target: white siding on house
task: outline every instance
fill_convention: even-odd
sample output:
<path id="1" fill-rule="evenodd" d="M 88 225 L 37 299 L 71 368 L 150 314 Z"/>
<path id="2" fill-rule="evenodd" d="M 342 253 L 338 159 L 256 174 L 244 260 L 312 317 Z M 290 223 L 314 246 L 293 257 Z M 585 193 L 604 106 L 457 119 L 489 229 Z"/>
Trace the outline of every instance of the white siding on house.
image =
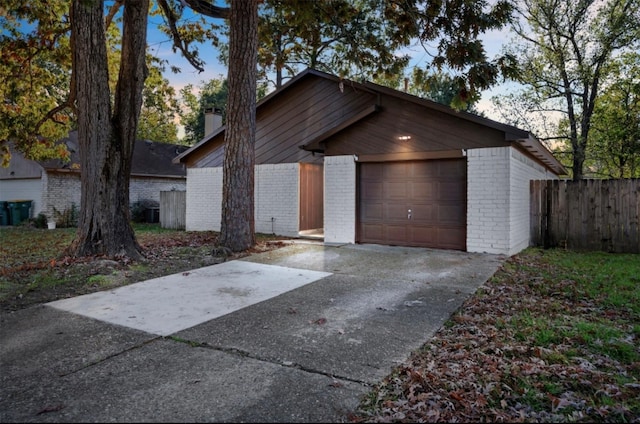
<path id="1" fill-rule="evenodd" d="M 0 180 L 0 201 L 25 200 L 31 200 L 30 218 L 36 217 L 42 210 L 43 205 L 42 192 L 42 183 L 40 178 L 35 178 L 31 179 L 6 179 Z"/>
<path id="2" fill-rule="evenodd" d="M 510 171 L 510 214 L 509 218 L 510 226 L 510 248 L 509 255 L 515 254 L 530 246 L 530 181 L 536 179 L 553 179 L 558 177 L 514 148 L 511 148 Z"/>
<path id="3" fill-rule="evenodd" d="M 81 199 L 81 186 L 80 175 L 76 173 L 57 173 L 49 172 L 44 174 L 43 181 L 44 188 L 43 191 L 43 204 L 45 208 L 44 212 L 48 217 L 56 219 L 56 215 L 54 209 L 61 213 L 73 205 L 79 210 Z M 183 179 L 171 179 L 151 177 L 132 177 L 130 180 L 130 193 L 129 200 L 131 205 L 141 200 L 153 200 L 159 202 L 160 198 L 160 191 L 171 191 L 173 190 L 182 191 L 186 190 L 186 181 Z"/>
<path id="4" fill-rule="evenodd" d="M 534 179 L 553 178 L 553 174 L 545 171 L 541 166 L 534 162 L 512 147 L 500 147 L 497 148 L 471 149 L 467 151 L 468 165 L 467 188 L 467 251 L 511 255 L 515 254 L 529 246 L 529 181 Z"/>
<path id="5" fill-rule="evenodd" d="M 497 254 L 506 253 L 509 249 L 509 228 L 508 224 L 509 208 L 509 147 L 500 147 L 498 148 L 470 149 L 467 153 L 467 251 L 474 252 L 484 252 Z"/>
<path id="6" fill-rule="evenodd" d="M 221 221 L 222 193 L 223 170 L 221 166 L 213 168 L 187 168 L 186 231 L 220 231 Z"/>
<path id="7" fill-rule="evenodd" d="M 255 229 L 256 233 L 273 234 L 291 237 L 298 237 L 299 223 L 299 164 L 295 163 L 287 164 L 269 164 L 255 166 Z"/>
<path id="8" fill-rule="evenodd" d="M 254 195 L 255 231 L 259 233 L 274 234 L 291 237 L 298 236 L 299 186 L 299 166 L 296 162 L 289 164 L 279 164 L 257 165 L 255 169 Z M 186 231 L 220 231 L 221 223 L 223 167 L 213 168 L 188 168 L 187 173 L 187 198 Z"/>
<path id="9" fill-rule="evenodd" d="M 324 207 L 324 240 L 325 244 L 346 243 L 355 243 L 356 217 L 356 164 L 352 155 L 346 156 L 325 156 L 324 161 L 324 188 L 325 192 Z"/>
<path id="10" fill-rule="evenodd" d="M 71 208 L 74 204 L 78 212 L 80 208 L 81 196 L 81 185 L 80 176 L 76 173 L 50 173 L 43 173 L 43 201 L 46 208 L 44 212 L 48 218 L 56 220 L 58 216 L 55 211 L 61 214 L 67 209 Z"/>

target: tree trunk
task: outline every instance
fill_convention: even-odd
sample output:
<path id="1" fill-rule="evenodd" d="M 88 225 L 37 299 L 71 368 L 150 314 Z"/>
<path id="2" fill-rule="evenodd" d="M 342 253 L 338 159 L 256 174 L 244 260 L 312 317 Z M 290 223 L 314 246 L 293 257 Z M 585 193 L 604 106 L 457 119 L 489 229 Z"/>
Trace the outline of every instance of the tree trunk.
<path id="1" fill-rule="evenodd" d="M 231 1 L 229 49 L 228 87 L 229 93 L 226 118 L 224 170 L 223 177 L 223 196 L 220 244 L 235 252 L 246 250 L 255 244 L 254 205 L 255 124 L 256 120 L 257 37 L 257 25 L 258 21 L 257 6 L 258 0 Z"/>
<path id="2" fill-rule="evenodd" d="M 583 170 L 585 159 L 586 142 L 583 139 L 581 135 L 576 141 L 572 143 L 573 152 L 572 173 L 572 180 L 577 181 L 582 180 L 584 175 Z"/>
<path id="3" fill-rule="evenodd" d="M 112 258 L 125 257 L 141 259 L 141 251 L 130 223 L 129 196 L 129 181 L 136 130 L 142 99 L 142 90 L 146 76 L 145 56 L 148 0 L 126 0 L 123 17 L 122 62 L 116 90 L 113 112 L 111 106 L 103 10 L 104 0 L 73 0 L 72 7 L 73 66 L 76 95 L 81 181 L 81 202 L 77 236 L 70 249 L 74 256 L 104 255 Z"/>

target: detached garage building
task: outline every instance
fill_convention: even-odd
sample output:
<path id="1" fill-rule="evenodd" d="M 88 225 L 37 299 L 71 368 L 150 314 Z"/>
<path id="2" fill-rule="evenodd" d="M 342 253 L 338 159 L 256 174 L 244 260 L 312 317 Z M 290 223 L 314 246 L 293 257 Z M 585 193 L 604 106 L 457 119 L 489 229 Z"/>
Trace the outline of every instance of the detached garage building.
<path id="1" fill-rule="evenodd" d="M 306 70 L 258 103 L 256 125 L 255 219 L 256 231 L 294 237 L 307 230 L 323 230 L 325 243 L 369 243 L 449 249 L 512 255 L 529 246 L 529 180 L 555 178 L 566 173 L 565 169 L 541 143 L 525 131 L 372 83 L 358 83 L 314 70 Z M 187 230 L 219 230 L 221 221 L 222 169 L 224 154 L 224 127 L 220 127 L 173 160 L 187 165 Z"/>

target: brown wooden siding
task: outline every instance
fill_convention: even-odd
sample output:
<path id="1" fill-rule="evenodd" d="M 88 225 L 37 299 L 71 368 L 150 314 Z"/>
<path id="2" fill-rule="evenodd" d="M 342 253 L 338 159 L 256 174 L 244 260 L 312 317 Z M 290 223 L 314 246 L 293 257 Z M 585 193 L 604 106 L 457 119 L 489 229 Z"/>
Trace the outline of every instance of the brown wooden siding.
<path id="1" fill-rule="evenodd" d="M 375 104 L 376 96 L 368 91 L 357 90 L 347 84 L 341 91 L 337 82 L 323 78 L 309 78 L 300 81 L 294 90 L 289 90 L 281 93 L 278 101 L 267 103 L 257 109 L 255 161 L 256 165 L 263 164 L 292 163 L 300 162 L 313 163 L 322 163 L 322 155 L 315 155 L 310 152 L 300 149 L 300 145 L 307 143 L 331 128 L 357 115 L 367 108 Z M 188 167 L 211 167 L 222 166 L 224 155 L 223 134 L 220 134 L 213 143 L 202 149 L 203 153 L 195 152 L 188 159 Z"/>
<path id="2" fill-rule="evenodd" d="M 222 166 L 224 155 L 224 142 L 223 138 L 224 134 L 222 133 L 209 143 L 207 147 L 196 151 L 189 155 L 186 161 L 187 168 L 197 167 L 198 168 Z"/>
<path id="3" fill-rule="evenodd" d="M 300 197 L 299 230 L 302 231 L 323 228 L 324 188 L 324 180 L 323 165 L 319 164 L 300 164 Z"/>
<path id="4" fill-rule="evenodd" d="M 299 148 L 299 146 L 305 144 L 335 125 L 350 117 L 355 115 L 368 106 L 375 103 L 375 97 L 372 93 L 345 88 L 342 93 L 336 82 L 322 78 L 311 78 L 300 82 L 299 86 L 294 90 L 282 93 L 277 105 L 266 105 L 260 108 L 256 139 L 256 164 L 304 162 L 320 162 L 321 158 Z"/>
<path id="5" fill-rule="evenodd" d="M 505 140 L 504 132 L 437 111 L 428 109 L 404 100 L 390 97 L 383 97 L 381 111 L 371 115 L 331 138 L 328 142 L 325 154 L 330 155 L 356 154 L 360 155 L 373 154 L 400 153 L 507 146 L 511 144 Z M 399 136 L 410 136 L 409 140 L 399 140 Z"/>
<path id="6" fill-rule="evenodd" d="M 380 244 L 466 250 L 466 159 L 447 159 L 445 160 L 415 161 L 376 163 L 359 163 L 358 242 Z"/>

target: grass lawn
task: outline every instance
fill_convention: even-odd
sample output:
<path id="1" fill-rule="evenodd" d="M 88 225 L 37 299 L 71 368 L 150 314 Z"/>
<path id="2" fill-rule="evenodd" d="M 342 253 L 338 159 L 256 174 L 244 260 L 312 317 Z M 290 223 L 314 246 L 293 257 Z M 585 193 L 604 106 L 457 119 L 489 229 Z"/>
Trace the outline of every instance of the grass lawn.
<path id="1" fill-rule="evenodd" d="M 443 327 L 438 333 L 372 391 L 361 403 L 359 413 L 351 417 L 354 422 L 630 422 L 640 422 L 640 255 L 629 254 L 587 253 L 530 248 L 508 260 L 501 268 Z"/>

